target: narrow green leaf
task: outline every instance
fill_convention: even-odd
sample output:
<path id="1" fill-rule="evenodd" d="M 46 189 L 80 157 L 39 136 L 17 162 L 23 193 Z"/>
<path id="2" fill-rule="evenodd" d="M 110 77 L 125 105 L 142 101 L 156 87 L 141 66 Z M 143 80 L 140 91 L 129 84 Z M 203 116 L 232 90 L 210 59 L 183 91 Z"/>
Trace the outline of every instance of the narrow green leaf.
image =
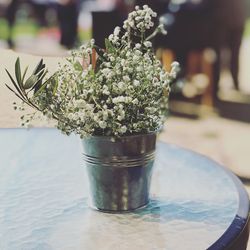
<path id="1" fill-rule="evenodd" d="M 28 68 L 28 66 L 27 66 L 24 71 L 21 81 L 21 82 L 23 86 L 24 79 L 26 75 Z"/>
<path id="2" fill-rule="evenodd" d="M 32 107 L 33 106 L 29 103 L 28 102 L 28 101 L 23 98 L 17 93 L 9 86 L 6 84 L 5 84 L 7 88 L 11 91 L 22 101 L 28 105 Z"/>
<path id="3" fill-rule="evenodd" d="M 35 84 L 32 88 L 31 90 L 35 89 L 35 92 L 39 89 L 42 84 L 42 81 L 45 76 L 48 72 L 48 70 L 46 70 L 46 71 L 42 73 L 44 74 L 39 77 L 38 78 L 37 82 Z"/>
<path id="4" fill-rule="evenodd" d="M 41 71 L 42 68 L 45 67 L 45 64 L 43 64 L 43 59 L 41 59 L 35 68 L 33 72 L 34 76 L 35 75 L 40 71 Z"/>
<path id="5" fill-rule="evenodd" d="M 43 80 L 46 75 L 48 72 L 47 68 L 46 70 L 42 71 L 38 76 L 39 81 L 40 80 Z"/>
<path id="6" fill-rule="evenodd" d="M 20 88 L 22 87 L 18 86 L 18 84 L 16 83 L 11 75 L 7 69 L 5 69 L 8 75 L 14 86 L 20 95 L 24 98 L 25 98 L 23 93 L 22 92 Z"/>
<path id="7" fill-rule="evenodd" d="M 54 74 L 49 78 L 41 85 L 39 89 L 36 90 L 34 94 L 34 97 L 40 94 L 40 93 L 46 86 L 53 78 L 56 74 L 57 73 Z"/>
<path id="8" fill-rule="evenodd" d="M 45 70 L 45 68 L 43 68 L 35 74 L 34 75 L 38 77 L 38 79 L 44 74 Z"/>
<path id="9" fill-rule="evenodd" d="M 45 64 L 43 64 L 40 69 L 41 70 L 37 71 L 38 72 L 34 75 L 38 75 L 36 76 L 40 77 L 40 75 L 42 75 L 46 68 L 45 69 Z"/>
<path id="10" fill-rule="evenodd" d="M 15 64 L 15 72 L 17 83 L 21 86 L 22 86 L 21 83 L 21 74 L 20 61 L 19 57 L 18 57 Z"/>
<path id="11" fill-rule="evenodd" d="M 17 97 L 23 101 L 25 101 L 21 96 L 12 89 L 9 85 L 5 84 L 8 89 L 14 93 Z"/>
<path id="12" fill-rule="evenodd" d="M 34 92 L 34 97 L 38 96 L 44 89 L 48 83 L 49 82 L 46 82 L 42 84 L 39 88 L 40 89 L 36 89 L 38 90 Z"/>
<path id="13" fill-rule="evenodd" d="M 25 82 L 23 85 L 24 90 L 25 89 L 29 89 L 33 87 L 37 82 L 38 80 L 38 76 L 34 75 L 31 75 Z"/>
<path id="14" fill-rule="evenodd" d="M 30 91 L 34 89 L 35 91 L 35 92 L 41 87 L 42 83 L 42 81 L 45 76 L 48 72 L 49 71 L 45 68 L 45 64 L 42 64 L 40 71 L 37 72 L 36 75 L 38 78 L 37 82 L 35 84 Z"/>

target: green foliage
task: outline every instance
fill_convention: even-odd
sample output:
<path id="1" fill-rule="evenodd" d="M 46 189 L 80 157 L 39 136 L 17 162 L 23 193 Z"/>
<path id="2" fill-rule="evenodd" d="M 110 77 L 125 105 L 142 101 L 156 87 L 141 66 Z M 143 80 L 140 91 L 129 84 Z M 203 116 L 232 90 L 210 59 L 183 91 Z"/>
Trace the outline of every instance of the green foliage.
<path id="1" fill-rule="evenodd" d="M 15 64 L 15 75 L 13 76 L 6 70 L 14 87 L 6 86 L 24 102 L 37 110 L 48 119 L 53 119 L 56 123 L 56 127 L 68 135 L 73 132 L 83 138 L 91 135 L 118 136 L 144 133 L 157 130 L 163 125 L 167 114 L 170 85 L 175 78 L 179 67 L 178 63 L 173 63 L 170 72 L 166 72 L 162 67 L 161 62 L 155 57 L 150 40 L 158 33 L 166 33 L 162 23 L 154 31 L 152 19 L 157 15 L 146 4 L 142 10 L 138 7 L 129 15 L 122 28 L 116 27 L 113 33 L 105 41 L 105 51 L 95 45 L 93 39 L 76 50 L 73 50 L 63 65 L 59 65 L 57 72 L 45 81 L 47 71 L 42 59 L 31 74 L 26 77 L 27 69 L 22 74 L 19 57 Z M 33 118 L 22 118 L 24 124 Z M 151 32 L 146 38 L 147 31 Z"/>
<path id="2" fill-rule="evenodd" d="M 5 69 L 14 87 L 14 89 L 8 85 L 6 84 L 7 88 L 13 92 L 17 97 L 27 104 L 32 107 L 37 108 L 35 104 L 30 101 L 29 96 L 29 92 L 33 90 L 34 90 L 34 94 L 35 93 L 40 90 L 43 84 L 42 83 L 47 73 L 47 69 L 45 68 L 45 64 L 43 63 L 43 59 L 41 59 L 35 68 L 32 74 L 25 80 L 28 68 L 29 67 L 26 67 L 23 74 L 22 74 L 21 70 L 20 61 L 19 57 L 18 57 L 15 63 L 15 80 L 14 78 L 7 69 Z"/>

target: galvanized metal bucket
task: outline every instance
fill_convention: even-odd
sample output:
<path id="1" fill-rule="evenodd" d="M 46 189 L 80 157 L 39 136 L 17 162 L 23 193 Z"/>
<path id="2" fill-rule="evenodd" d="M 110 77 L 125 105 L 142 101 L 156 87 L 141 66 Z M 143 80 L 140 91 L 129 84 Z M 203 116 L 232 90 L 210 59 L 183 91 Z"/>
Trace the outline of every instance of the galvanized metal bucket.
<path id="1" fill-rule="evenodd" d="M 92 202 L 92 206 L 99 210 L 110 212 L 121 212 L 130 211 L 145 206 L 149 201 L 149 193 L 155 149 L 156 137 L 156 133 L 149 133 L 149 134 L 130 136 L 126 136 L 118 138 L 96 136 L 85 139 L 82 140 L 83 150 L 83 154 L 86 165 L 89 178 L 90 189 Z"/>

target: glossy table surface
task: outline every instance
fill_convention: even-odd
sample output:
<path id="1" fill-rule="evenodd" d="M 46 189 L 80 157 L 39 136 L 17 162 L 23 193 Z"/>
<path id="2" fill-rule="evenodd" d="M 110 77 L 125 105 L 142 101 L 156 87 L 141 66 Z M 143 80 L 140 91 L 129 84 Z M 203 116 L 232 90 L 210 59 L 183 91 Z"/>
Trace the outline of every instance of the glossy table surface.
<path id="1" fill-rule="evenodd" d="M 248 197 L 240 181 L 232 174 L 216 163 L 203 156 L 176 146 L 158 142 L 151 191 L 151 202 L 147 207 L 131 213 L 121 214 L 108 214 L 92 210 L 88 206 L 88 185 L 81 153 L 80 140 L 75 136 L 68 137 L 53 129 L 0 129 L 0 250 L 102 250 L 111 249 L 128 250 L 155 249 L 186 250 L 221 249 L 232 241 L 242 229 L 246 223 L 249 207 Z"/>

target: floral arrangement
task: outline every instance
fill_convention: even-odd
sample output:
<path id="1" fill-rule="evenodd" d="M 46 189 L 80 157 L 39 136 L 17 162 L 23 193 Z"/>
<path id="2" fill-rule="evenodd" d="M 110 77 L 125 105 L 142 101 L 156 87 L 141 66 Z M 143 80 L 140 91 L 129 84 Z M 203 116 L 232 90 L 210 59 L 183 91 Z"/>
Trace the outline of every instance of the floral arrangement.
<path id="1" fill-rule="evenodd" d="M 150 40 L 157 34 L 166 32 L 161 24 L 154 29 L 153 19 L 157 16 L 146 4 L 142 9 L 137 6 L 134 11 L 130 13 L 122 28 L 116 27 L 113 33 L 105 41 L 105 51 L 95 45 L 93 40 L 76 50 L 72 51 L 65 64 L 60 66 L 58 71 L 48 78 L 45 64 L 41 60 L 30 77 L 26 79 L 27 68 L 21 73 L 19 57 L 15 65 L 15 78 L 7 72 L 15 88 L 7 87 L 17 95 L 23 102 L 35 109 L 34 113 L 21 117 L 25 126 L 39 113 L 50 119 L 56 120 L 56 127 L 66 134 L 74 132 L 83 138 L 91 135 L 118 136 L 146 133 L 151 131 L 155 131 L 162 127 L 168 112 L 168 99 L 170 91 L 170 85 L 176 77 L 179 63 L 173 62 L 171 72 L 166 72 L 162 67 L 161 63 L 154 54 Z"/>

